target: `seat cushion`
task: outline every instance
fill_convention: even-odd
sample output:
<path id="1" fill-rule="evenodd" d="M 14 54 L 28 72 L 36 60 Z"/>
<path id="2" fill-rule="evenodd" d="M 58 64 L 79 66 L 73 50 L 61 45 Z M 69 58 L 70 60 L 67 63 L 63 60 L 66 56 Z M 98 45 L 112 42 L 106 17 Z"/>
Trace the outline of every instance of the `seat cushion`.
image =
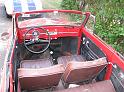
<path id="1" fill-rule="evenodd" d="M 80 86 L 72 88 L 70 88 L 62 90 L 54 91 L 55 92 L 116 92 L 112 83 L 110 80 L 105 80 L 107 81 L 103 81 L 90 84 Z"/>
<path id="2" fill-rule="evenodd" d="M 25 60 L 21 61 L 20 66 L 20 68 L 32 68 L 36 69 L 39 68 L 43 68 L 48 67 L 53 65 L 52 62 L 52 60 L 47 58 L 46 59 L 42 59 L 32 60 Z"/>
<path id="3" fill-rule="evenodd" d="M 63 64 L 65 68 L 66 67 L 67 63 L 72 62 L 84 62 L 86 60 L 80 55 L 72 55 L 70 56 L 65 56 L 59 57 L 58 60 L 57 58 L 58 64 Z"/>
<path id="4" fill-rule="evenodd" d="M 49 67 L 45 68 L 35 69 L 23 68 L 19 68 L 18 71 L 18 77 L 21 89 L 24 90 L 36 90 L 40 89 L 47 88 L 54 86 L 57 86 L 59 82 L 64 71 L 63 65 L 56 65 Z"/>

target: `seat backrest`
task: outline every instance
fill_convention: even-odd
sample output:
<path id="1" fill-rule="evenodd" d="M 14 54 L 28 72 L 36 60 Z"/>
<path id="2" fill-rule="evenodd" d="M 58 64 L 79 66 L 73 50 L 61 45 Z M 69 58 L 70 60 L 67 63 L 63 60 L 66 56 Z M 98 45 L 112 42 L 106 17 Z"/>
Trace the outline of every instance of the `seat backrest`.
<path id="1" fill-rule="evenodd" d="M 107 64 L 106 58 L 102 58 L 95 60 L 91 61 L 81 62 L 69 62 L 67 66 L 63 75 L 63 80 L 67 83 L 74 83 L 88 80 L 93 78 L 97 76 L 100 72 L 101 71 L 104 69 Z"/>
<path id="2" fill-rule="evenodd" d="M 54 86 L 57 86 L 59 82 L 64 71 L 63 65 L 56 65 L 46 68 L 35 69 L 23 68 L 18 69 L 18 77 L 21 89 L 24 90 L 33 90 L 47 88 Z"/>

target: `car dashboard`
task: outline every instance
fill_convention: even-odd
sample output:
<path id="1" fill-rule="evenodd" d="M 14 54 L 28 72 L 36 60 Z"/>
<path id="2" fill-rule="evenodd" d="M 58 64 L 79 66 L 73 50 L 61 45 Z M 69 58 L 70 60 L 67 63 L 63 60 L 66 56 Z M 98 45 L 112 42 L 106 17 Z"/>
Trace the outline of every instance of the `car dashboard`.
<path id="1" fill-rule="evenodd" d="M 39 28 L 41 28 L 45 29 L 45 31 L 46 29 L 49 35 L 51 40 L 53 40 L 63 37 L 79 37 L 81 35 L 80 31 L 80 27 L 78 26 L 45 26 L 41 27 L 34 27 L 34 29 L 32 29 L 32 31 L 35 30 L 39 31 L 40 33 L 39 39 L 40 38 L 48 39 L 47 38 L 46 36 L 48 35 L 42 31 L 43 30 Z M 31 30 L 31 28 L 22 28 L 24 29 L 20 29 L 18 32 L 18 39 L 20 43 L 22 43 L 24 39 L 25 35 L 25 33 L 29 30 Z M 28 39 L 30 39 L 32 35 L 33 34 L 29 32 L 28 35 Z"/>

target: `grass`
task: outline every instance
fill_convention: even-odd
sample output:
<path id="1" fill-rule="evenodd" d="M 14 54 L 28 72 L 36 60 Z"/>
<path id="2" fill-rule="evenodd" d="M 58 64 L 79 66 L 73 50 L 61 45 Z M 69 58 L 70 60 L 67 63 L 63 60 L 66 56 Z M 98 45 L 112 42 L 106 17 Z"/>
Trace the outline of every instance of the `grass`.
<path id="1" fill-rule="evenodd" d="M 61 4 L 62 0 L 50 0 L 52 1 L 48 0 L 42 0 L 43 5 L 43 9 L 61 9 Z"/>

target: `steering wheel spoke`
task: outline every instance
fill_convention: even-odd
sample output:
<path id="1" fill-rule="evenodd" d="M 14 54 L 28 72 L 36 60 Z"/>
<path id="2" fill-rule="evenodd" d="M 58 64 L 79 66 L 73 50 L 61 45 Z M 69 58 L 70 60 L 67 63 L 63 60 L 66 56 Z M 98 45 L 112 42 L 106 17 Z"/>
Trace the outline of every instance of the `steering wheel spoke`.
<path id="1" fill-rule="evenodd" d="M 49 40 L 39 39 L 38 42 L 43 43 L 44 42 L 49 43 Z"/>
<path id="2" fill-rule="evenodd" d="M 25 43 L 27 46 L 31 45 L 35 43 L 34 41 L 30 41 Z"/>

